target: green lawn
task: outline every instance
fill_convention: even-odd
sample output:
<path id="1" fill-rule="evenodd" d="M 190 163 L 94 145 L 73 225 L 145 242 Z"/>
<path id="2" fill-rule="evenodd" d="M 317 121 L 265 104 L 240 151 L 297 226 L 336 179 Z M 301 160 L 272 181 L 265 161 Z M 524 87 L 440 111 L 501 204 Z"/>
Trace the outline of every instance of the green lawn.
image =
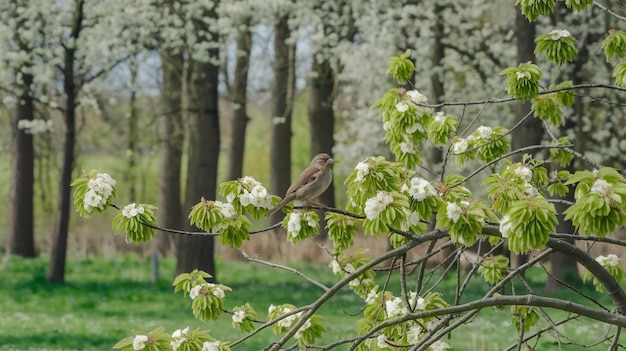
<path id="1" fill-rule="evenodd" d="M 204 323 L 194 319 L 190 309 L 191 300 L 181 294 L 174 294 L 171 285 L 175 262 L 167 260 L 161 262 L 161 278 L 157 284 L 150 283 L 150 260 L 129 255 L 111 259 L 73 259 L 68 262 L 67 284 L 50 284 L 45 281 L 46 259 L 26 260 L 14 257 L 0 274 L 2 281 L 0 291 L 0 350 L 106 350 L 121 339 L 132 334 L 133 329 L 150 330 L 162 325 L 169 332 L 185 327 L 209 329 L 213 336 L 221 340 L 237 340 L 244 335 L 231 327 L 229 315 L 225 315 L 217 322 Z M 260 313 L 259 318 L 265 319 L 269 304 L 291 303 L 300 306 L 311 302 L 322 292 L 319 288 L 286 271 L 244 262 L 218 262 L 218 274 L 220 282 L 232 288 L 226 299 L 226 309 L 248 302 Z M 473 323 L 458 330 L 447 341 L 459 350 L 501 350 L 515 341 L 516 334 L 510 320 L 509 308 L 501 310 L 484 310 Z M 321 343 L 329 343 L 352 334 L 356 320 L 348 315 L 361 312 L 362 301 L 351 292 L 343 288 L 319 313 L 326 317 L 327 332 Z M 572 327 L 560 330 L 577 341 L 590 344 L 603 335 L 598 322 L 581 319 Z M 330 285 L 336 280 L 325 267 L 298 263 L 297 268 L 325 284 Z M 259 350 L 277 337 L 268 330 L 238 346 L 234 350 Z M 579 346 L 568 345 L 563 338 L 560 349 L 554 337 L 545 335 L 536 350 L 579 350 Z M 469 285 L 468 298 L 480 296 L 488 287 L 477 279 Z M 454 280 L 443 282 L 440 290 L 446 299 L 451 300 Z M 530 273 L 531 284 L 539 289 L 544 278 L 537 270 Z M 550 311 L 550 317 L 556 322 L 566 314 Z M 606 343 L 589 348 L 589 350 L 606 350 Z M 560 297 L 568 297 L 567 292 L 562 292 Z M 337 350 L 347 350 L 345 345 Z M 385 277 L 380 275 L 381 283 Z"/>

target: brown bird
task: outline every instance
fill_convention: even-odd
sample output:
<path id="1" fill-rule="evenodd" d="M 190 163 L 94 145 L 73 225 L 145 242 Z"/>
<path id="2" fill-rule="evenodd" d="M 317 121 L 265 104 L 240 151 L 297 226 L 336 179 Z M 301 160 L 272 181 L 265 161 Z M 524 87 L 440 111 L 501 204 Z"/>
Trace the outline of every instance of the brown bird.
<path id="1" fill-rule="evenodd" d="M 300 175 L 297 179 L 288 189 L 282 201 L 268 212 L 268 217 L 282 209 L 288 203 L 294 200 L 299 200 L 309 202 L 323 193 L 330 185 L 332 181 L 332 172 L 331 165 L 335 162 L 327 153 L 320 153 L 314 157 L 309 166 Z"/>

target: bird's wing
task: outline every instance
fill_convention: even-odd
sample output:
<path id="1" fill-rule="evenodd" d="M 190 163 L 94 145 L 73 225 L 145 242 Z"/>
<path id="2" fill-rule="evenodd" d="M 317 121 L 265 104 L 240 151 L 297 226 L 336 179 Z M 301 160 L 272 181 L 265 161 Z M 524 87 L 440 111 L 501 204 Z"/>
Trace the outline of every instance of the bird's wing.
<path id="1" fill-rule="evenodd" d="M 289 188 L 286 193 L 287 194 L 293 193 L 303 186 L 315 180 L 319 176 L 320 170 L 316 168 L 311 167 L 306 169 L 301 173 L 299 177 Z"/>

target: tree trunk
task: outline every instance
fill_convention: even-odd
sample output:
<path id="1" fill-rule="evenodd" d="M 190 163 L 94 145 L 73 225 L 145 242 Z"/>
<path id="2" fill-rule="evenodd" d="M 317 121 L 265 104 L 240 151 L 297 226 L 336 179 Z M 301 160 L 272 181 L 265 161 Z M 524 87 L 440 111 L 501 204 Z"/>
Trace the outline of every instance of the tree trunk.
<path id="1" fill-rule="evenodd" d="M 271 147 L 271 192 L 283 197 L 291 183 L 291 159 L 292 149 L 291 145 L 292 131 L 292 117 L 295 83 L 295 45 L 285 43 L 291 34 L 288 22 L 289 16 L 282 16 L 274 28 L 274 54 L 275 58 L 273 70 L 272 99 L 272 124 Z M 284 216 L 280 210 L 273 218 L 274 223 L 281 221 Z"/>
<path id="2" fill-rule="evenodd" d="M 27 133 L 27 129 L 18 129 L 19 120 L 26 120 L 30 121 L 34 119 L 34 103 L 31 92 L 33 78 L 32 74 L 22 74 L 23 90 L 18 98 L 18 102 L 11 119 L 12 163 L 12 173 L 10 191 L 10 207 L 8 240 L 10 253 L 16 255 L 24 257 L 36 257 L 34 239 L 33 220 L 34 207 L 34 155 L 33 134 Z"/>
<path id="3" fill-rule="evenodd" d="M 245 23 L 245 29 L 240 30 L 237 40 L 237 54 L 232 95 L 233 105 L 234 105 L 231 136 L 230 154 L 228 174 L 228 180 L 242 178 L 246 132 L 246 128 L 250 118 L 247 114 L 247 86 L 252 36 L 249 23 Z"/>
<path id="4" fill-rule="evenodd" d="M 138 123 L 136 89 L 135 84 L 138 68 L 138 64 L 136 55 L 130 59 L 130 85 L 131 87 L 129 103 L 128 133 L 127 140 L 127 148 L 126 153 L 128 158 L 127 163 L 126 181 L 129 188 L 129 202 L 136 202 L 137 156 Z"/>
<path id="5" fill-rule="evenodd" d="M 159 199 L 158 203 L 159 213 L 159 222 L 164 228 L 182 229 L 184 221 L 181 198 L 181 172 L 184 138 L 184 131 L 182 115 L 182 101 L 184 57 L 180 54 L 172 54 L 162 50 L 160 54 L 162 64 L 161 113 L 158 120 L 160 137 L 159 182 Z M 177 235 L 160 231 L 157 241 L 157 249 L 161 255 L 168 255 L 175 252 Z"/>
<path id="6" fill-rule="evenodd" d="M 550 260 L 552 277 L 549 277 L 546 284 L 545 293 L 550 294 L 556 292 L 561 285 L 561 281 L 569 283 L 576 283 L 580 281 L 577 269 L 577 263 L 575 259 L 560 252 L 557 252 L 552 255 Z M 565 125 L 560 128 L 562 136 L 567 134 L 567 130 L 576 130 L 577 135 L 575 145 L 576 150 L 580 152 L 586 149 L 586 140 L 578 132 L 581 119 L 585 116 L 585 104 L 583 100 L 580 96 L 576 96 L 573 108 L 574 112 L 572 118 L 567 119 Z M 588 40 L 582 40 L 578 54 L 573 64 L 572 75 L 572 81 L 575 86 L 586 81 L 584 65 L 589 61 L 589 53 Z M 575 233 L 575 228 L 570 221 L 563 221 L 564 216 L 560 216 L 557 232 L 564 233 Z M 574 203 L 573 189 L 571 186 L 570 191 L 564 199 Z M 568 207 L 561 204 L 556 204 L 557 213 L 561 213 Z M 572 163 L 567 169 L 573 173 L 575 169 Z M 574 240 L 566 240 L 570 243 L 574 244 Z M 555 169 L 556 172 L 561 169 Z"/>
<path id="7" fill-rule="evenodd" d="M 215 199 L 216 194 L 217 176 L 220 142 L 220 136 L 218 106 L 218 77 L 219 67 L 210 63 L 197 62 L 192 60 L 189 64 L 191 71 L 189 79 L 189 84 L 187 104 L 188 108 L 188 165 L 184 211 L 188 211 L 203 197 L 207 199 Z M 210 236 L 185 236 L 180 238 L 177 256 L 177 273 L 188 272 L 197 268 L 205 271 L 212 275 L 216 281 L 214 259 L 214 238 Z M 213 52 L 211 56 L 216 57 L 217 53 Z"/>
<path id="8" fill-rule="evenodd" d="M 48 281 L 55 282 L 64 282 L 65 265 L 70 214 L 70 204 L 71 200 L 70 187 L 72 175 L 74 158 L 74 149 L 76 137 L 75 132 L 75 116 L 76 99 L 78 90 L 75 81 L 74 65 L 76 50 L 73 45 L 67 45 L 65 51 L 63 74 L 64 92 L 66 96 L 64 141 L 63 150 L 63 159 L 59 182 L 58 202 L 57 206 L 58 216 L 55 228 L 55 232 L 50 265 L 47 276 Z M 82 29 L 84 0 L 76 0 L 71 33 L 69 39 L 76 43 Z"/>
<path id="9" fill-rule="evenodd" d="M 444 18 L 444 10 L 446 9 L 446 5 L 436 3 L 434 7 L 435 15 L 437 19 L 433 25 L 433 32 L 435 39 L 433 44 L 431 60 L 432 62 L 432 66 L 434 70 L 430 77 L 433 99 L 430 103 L 433 104 L 439 104 L 442 100 L 444 93 L 443 60 L 445 57 L 445 48 L 444 43 L 445 37 L 444 26 L 446 22 Z M 443 161 L 443 155 L 442 150 L 431 144 L 428 148 L 427 161 L 429 166 L 435 166 Z"/>
<path id="10" fill-rule="evenodd" d="M 309 87 L 308 116 L 310 126 L 311 146 L 311 159 L 316 155 L 323 152 L 327 153 L 332 156 L 334 144 L 334 122 L 335 118 L 333 108 L 335 81 L 334 73 L 329 61 L 318 62 L 314 55 L 312 68 L 313 76 L 310 80 Z M 317 200 L 323 204 L 330 207 L 335 207 L 334 188 L 334 181 L 329 187 Z M 321 216 L 320 233 L 322 237 L 326 236 L 324 216 Z"/>
<path id="11" fill-rule="evenodd" d="M 515 28 L 517 40 L 517 61 L 520 63 L 531 61 L 535 62 L 534 49 L 535 46 L 534 41 L 536 34 L 536 28 L 535 23 L 530 22 L 518 11 L 516 11 L 516 17 Z M 538 119 L 530 117 L 525 120 L 518 128 L 517 133 L 513 133 L 511 145 L 513 150 L 532 145 L 539 145 L 543 137 L 543 129 L 541 121 Z M 528 101 L 519 105 L 517 113 L 517 121 L 519 121 L 527 115 L 531 110 L 531 103 Z M 528 254 L 520 254 L 515 256 L 515 266 L 519 266 L 528 260 Z M 517 161 L 521 160 L 522 155 L 520 154 L 513 157 Z"/>

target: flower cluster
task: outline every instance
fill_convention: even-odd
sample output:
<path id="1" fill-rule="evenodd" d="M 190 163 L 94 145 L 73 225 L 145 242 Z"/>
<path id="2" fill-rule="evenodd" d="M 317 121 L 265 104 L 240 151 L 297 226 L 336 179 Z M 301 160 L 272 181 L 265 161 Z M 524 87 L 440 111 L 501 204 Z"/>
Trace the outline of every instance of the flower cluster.
<path id="1" fill-rule="evenodd" d="M 187 328 L 175 330 L 172 334 L 172 339 L 171 344 L 173 351 L 176 351 L 188 338 L 189 327 L 185 327 Z"/>
<path id="2" fill-rule="evenodd" d="M 272 208 L 272 198 L 263 185 L 252 177 L 248 176 L 240 179 L 242 186 L 241 192 L 238 194 L 241 205 L 245 207 L 249 205 L 259 208 L 265 208 L 267 209 Z M 232 193 L 227 196 L 227 201 L 232 202 L 236 195 Z"/>
<path id="3" fill-rule="evenodd" d="M 455 223 L 457 222 L 463 213 L 463 209 L 457 204 L 456 203 L 448 202 L 446 206 L 446 215 L 448 219 Z M 469 204 L 466 200 L 461 203 L 466 206 L 470 205 Z"/>
<path id="4" fill-rule="evenodd" d="M 37 119 L 29 120 L 23 119 L 18 121 L 18 126 L 17 124 L 18 129 L 23 130 L 27 134 L 35 135 L 44 133 L 52 129 L 53 124 L 51 120 L 47 120 Z"/>
<path id="5" fill-rule="evenodd" d="M 434 196 L 438 194 L 435 189 L 426 179 L 419 177 L 413 177 L 408 184 L 406 183 L 402 185 L 401 190 L 406 192 L 410 195 L 411 199 L 419 201 L 423 201 L 429 196 Z"/>
<path id="6" fill-rule="evenodd" d="M 197 283 L 188 290 L 189 296 L 192 300 L 192 309 L 195 316 L 202 321 L 215 320 L 223 313 L 224 305 L 225 291 L 230 291 L 231 289 L 225 285 L 209 283 L 205 282 L 201 283 L 196 278 L 192 278 L 191 275 L 183 274 L 176 278 L 174 284 L 176 287 L 176 291 L 181 290 L 185 290 L 191 283 Z M 193 279 L 193 282 L 188 279 Z"/>
<path id="7" fill-rule="evenodd" d="M 261 183 L 252 177 L 247 176 L 242 178 L 220 184 L 220 195 L 224 196 L 228 203 L 232 204 L 235 212 L 243 213 L 247 213 L 256 219 L 267 213 L 268 210 L 272 208 L 276 197 L 271 195 Z"/>
<path id="8" fill-rule="evenodd" d="M 205 341 L 203 344 L 201 351 L 220 351 L 219 346 L 220 348 L 221 342 L 219 341 Z"/>
<path id="9" fill-rule="evenodd" d="M 356 173 L 357 171 L 355 180 L 360 183 L 364 181 L 366 176 L 369 174 L 370 168 L 368 161 L 371 157 L 367 159 L 358 163 L 355 167 Z"/>
<path id="10" fill-rule="evenodd" d="M 268 309 L 268 316 L 270 320 L 274 320 L 280 318 L 273 326 L 274 333 L 278 335 L 283 335 L 297 323 L 302 319 L 303 312 L 302 311 L 295 313 L 292 312 L 296 310 L 295 306 L 288 304 L 284 304 L 279 306 L 270 305 Z M 316 338 L 320 337 L 325 328 L 321 324 L 323 318 L 314 314 L 299 327 L 294 336 L 298 343 L 301 347 L 310 345 L 314 342 Z M 290 313 L 293 313 L 285 317 L 282 316 Z"/>
<path id="11" fill-rule="evenodd" d="M 149 339 L 150 338 L 146 335 L 136 335 L 134 339 L 132 344 L 134 350 L 142 350 L 146 347 L 146 343 L 148 343 Z"/>
<path id="12" fill-rule="evenodd" d="M 576 203 L 564 211 L 565 220 L 572 220 L 573 224 L 579 228 L 581 234 L 603 236 L 615 230 L 615 228 L 626 224 L 626 215 L 623 210 L 626 200 L 626 179 L 614 169 L 605 167 L 592 172 L 586 171 L 578 171 L 564 184 L 569 185 L 578 183 L 574 192 Z"/>
<path id="13" fill-rule="evenodd" d="M 295 211 L 288 214 L 283 221 L 283 225 L 287 230 L 287 237 L 290 242 L 295 243 L 305 239 L 319 231 L 319 217 L 316 212 L 312 211 L 295 210 Z"/>
<path id="14" fill-rule="evenodd" d="M 555 29 L 549 33 L 538 36 L 535 40 L 537 44 L 535 50 L 535 54 L 545 52 L 547 61 L 555 64 L 561 66 L 569 61 L 573 61 L 578 51 L 576 47 L 577 40 L 571 36 L 571 35 L 567 30 L 561 29 Z"/>
<path id="15" fill-rule="evenodd" d="M 131 203 L 123 208 L 122 213 L 123 216 L 127 218 L 131 218 L 136 216 L 145 212 L 145 208 L 141 205 L 136 205 L 135 203 Z"/>
<path id="16" fill-rule="evenodd" d="M 111 196 L 113 194 L 116 181 L 106 173 L 98 173 L 95 178 L 89 179 L 87 185 L 89 190 L 88 190 L 83 199 L 83 208 L 88 212 L 92 212 L 94 209 L 103 210 L 109 201 Z"/>
<path id="17" fill-rule="evenodd" d="M 209 283 L 204 283 L 194 286 L 189 292 L 189 297 L 193 300 L 197 298 L 198 296 L 203 295 L 211 294 L 221 299 L 223 299 L 225 296 L 224 290 L 219 286 L 215 284 Z"/>
<path id="18" fill-rule="evenodd" d="M 387 207 L 387 206 L 393 202 L 393 198 L 390 193 L 383 191 L 379 191 L 376 196 L 371 198 L 366 201 L 364 210 L 365 214 L 368 219 L 373 220 L 379 217 L 380 213 L 384 211 Z"/>
<path id="19" fill-rule="evenodd" d="M 602 265 L 604 267 L 615 267 L 619 266 L 620 260 L 618 256 L 614 254 L 609 254 L 606 256 L 601 255 L 596 258 L 596 261 Z"/>

